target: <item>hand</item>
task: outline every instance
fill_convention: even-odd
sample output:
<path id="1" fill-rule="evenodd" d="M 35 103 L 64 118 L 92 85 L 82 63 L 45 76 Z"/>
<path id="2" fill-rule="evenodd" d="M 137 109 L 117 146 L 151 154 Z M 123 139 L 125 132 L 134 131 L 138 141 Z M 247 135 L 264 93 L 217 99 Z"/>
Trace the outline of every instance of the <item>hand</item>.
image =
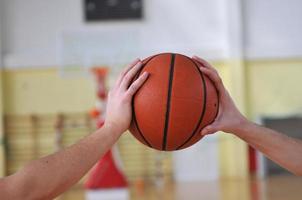
<path id="1" fill-rule="evenodd" d="M 105 122 L 104 126 L 110 126 L 110 128 L 116 130 L 120 134 L 127 130 L 130 124 L 132 117 L 132 112 L 131 103 L 133 95 L 134 95 L 146 80 L 148 76 L 148 72 L 145 72 L 137 79 L 132 83 L 131 82 L 136 74 L 137 74 L 142 65 L 142 63 L 138 58 L 124 70 L 119 76 L 116 82 L 114 87 L 109 91 Z"/>
<path id="2" fill-rule="evenodd" d="M 202 135 L 212 134 L 218 131 L 222 131 L 236 134 L 238 130 L 242 125 L 247 123 L 248 121 L 239 111 L 235 105 L 231 97 L 228 92 L 225 88 L 223 84 L 222 80 L 219 75 L 215 68 L 211 66 L 208 62 L 196 56 L 193 56 L 193 60 L 197 62 L 199 66 L 201 71 L 211 79 L 219 93 L 219 111 L 217 116 L 214 122 L 204 128 L 201 132 Z"/>

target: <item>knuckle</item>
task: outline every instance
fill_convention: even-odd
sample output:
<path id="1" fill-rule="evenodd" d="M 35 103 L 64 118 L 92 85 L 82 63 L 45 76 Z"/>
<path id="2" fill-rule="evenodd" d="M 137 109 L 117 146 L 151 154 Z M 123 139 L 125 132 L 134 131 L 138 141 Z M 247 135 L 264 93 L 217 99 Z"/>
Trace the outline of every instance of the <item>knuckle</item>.
<path id="1" fill-rule="evenodd" d="M 129 75 L 125 75 L 124 78 L 125 81 L 130 81 L 130 76 Z"/>
<path id="2" fill-rule="evenodd" d="M 131 85 L 130 89 L 131 91 L 135 91 L 137 88 L 138 87 L 137 84 L 132 84 L 134 85 Z"/>
<path id="3" fill-rule="evenodd" d="M 213 72 L 218 75 L 218 71 L 214 68 L 212 68 Z"/>

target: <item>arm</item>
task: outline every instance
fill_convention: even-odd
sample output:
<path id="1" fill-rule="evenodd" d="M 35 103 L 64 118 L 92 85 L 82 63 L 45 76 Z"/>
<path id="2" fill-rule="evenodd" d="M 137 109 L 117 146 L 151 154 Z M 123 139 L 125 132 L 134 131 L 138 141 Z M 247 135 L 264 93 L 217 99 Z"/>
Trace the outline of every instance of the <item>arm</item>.
<path id="1" fill-rule="evenodd" d="M 239 130 L 234 132 L 235 136 L 236 135 L 248 143 L 256 149 L 257 149 L 263 153 L 269 158 L 285 168 L 295 174 L 295 175 L 302 176 L 302 144 L 301 140 L 291 138 L 285 135 L 273 130 L 255 124 L 248 122 L 239 129 Z"/>
<path id="2" fill-rule="evenodd" d="M 52 199 L 65 191 L 78 181 L 109 149 L 118 139 L 123 132 L 128 129 L 131 118 L 131 98 L 147 78 L 147 73 L 144 74 L 130 85 L 131 80 L 138 71 L 142 65 L 140 61 L 136 60 L 120 75 L 114 87 L 109 93 L 107 108 L 107 117 L 104 126 L 100 129 L 86 137 L 77 143 L 59 152 L 31 162 L 18 172 L 8 177 L 0 179 L 0 194 L 1 198 L 9 200 L 11 199 L 16 200 L 20 199 L 24 200 L 29 199 Z"/>
<path id="3" fill-rule="evenodd" d="M 203 135 L 211 134 L 220 131 L 234 134 L 255 148 L 263 153 L 269 158 L 293 173 L 302 177 L 302 141 L 297 139 L 291 138 L 278 132 L 255 124 L 247 120 L 238 110 L 228 92 L 225 88 L 222 81 L 217 72 L 211 65 L 201 58 L 194 56 L 193 59 L 199 63 L 201 71 L 209 77 L 213 82 L 218 90 L 220 101 L 220 107 L 218 115 L 214 122 L 203 129 L 201 133 Z"/>

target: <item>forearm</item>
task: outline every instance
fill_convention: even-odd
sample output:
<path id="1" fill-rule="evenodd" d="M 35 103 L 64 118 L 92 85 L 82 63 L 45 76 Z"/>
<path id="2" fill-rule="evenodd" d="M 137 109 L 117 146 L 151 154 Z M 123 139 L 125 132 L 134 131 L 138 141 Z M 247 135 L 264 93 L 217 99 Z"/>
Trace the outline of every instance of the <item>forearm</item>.
<path id="1" fill-rule="evenodd" d="M 240 127 L 234 134 L 241 138 L 255 148 L 263 153 L 269 158 L 280 165 L 297 175 L 302 175 L 302 143 L 300 140 L 292 138 L 278 132 L 255 124 L 248 122 Z"/>
<path id="2" fill-rule="evenodd" d="M 64 150 L 38 160 L 33 161 L 20 170 L 16 176 L 22 179 L 24 179 L 19 181 L 26 187 L 30 187 L 31 195 L 36 198 L 51 199 L 63 192 L 78 181 L 108 150 L 117 140 L 121 134 L 108 127 L 107 126 L 100 129 L 94 133 L 86 137 L 76 144 L 69 147 Z"/>
<path id="3" fill-rule="evenodd" d="M 146 71 L 135 80 L 133 80 L 143 65 L 138 58 L 133 63 L 126 68 L 119 76 L 114 86 L 108 94 L 108 100 L 106 112 L 106 122 L 103 128 L 88 136 L 72 146 L 54 154 L 32 162 L 28 164 L 22 169 L 14 175 L 0 179 L 0 195 L 1 199 L 14 200 L 23 199 L 21 200 L 32 199 L 52 199 L 66 190 L 80 179 L 108 150 L 118 139 L 122 133 L 129 127 L 132 116 L 131 104 L 133 96 L 148 78 L 148 74 Z"/>
<path id="4" fill-rule="evenodd" d="M 224 86 L 222 80 L 216 70 L 206 61 L 194 55 L 193 59 L 198 63 L 200 70 L 212 80 L 219 94 L 219 112 L 214 122 L 204 128 L 201 133 L 203 135 L 211 134 L 221 130 L 225 132 L 232 133 L 245 141 L 255 148 L 264 153 L 269 158 L 295 174 L 302 176 L 302 141 L 288 137 L 277 132 L 257 125 L 247 121 L 247 120 L 236 107 L 233 100 Z"/>

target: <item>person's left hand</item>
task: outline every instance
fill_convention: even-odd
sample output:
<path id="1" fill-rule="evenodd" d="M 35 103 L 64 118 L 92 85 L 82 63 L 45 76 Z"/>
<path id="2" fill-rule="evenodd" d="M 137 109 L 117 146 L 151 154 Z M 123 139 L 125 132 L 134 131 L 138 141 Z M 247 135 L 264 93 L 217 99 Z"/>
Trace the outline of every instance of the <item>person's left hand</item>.
<path id="1" fill-rule="evenodd" d="M 128 66 L 119 76 L 116 82 L 114 87 L 109 91 L 108 98 L 105 123 L 104 126 L 108 126 L 116 131 L 120 134 L 127 130 L 130 124 L 132 117 L 132 112 L 131 103 L 133 96 L 146 80 L 148 76 L 148 72 L 145 72 L 138 78 L 133 82 L 132 81 L 134 77 L 142 66 L 142 62 L 137 58 L 133 63 Z"/>

